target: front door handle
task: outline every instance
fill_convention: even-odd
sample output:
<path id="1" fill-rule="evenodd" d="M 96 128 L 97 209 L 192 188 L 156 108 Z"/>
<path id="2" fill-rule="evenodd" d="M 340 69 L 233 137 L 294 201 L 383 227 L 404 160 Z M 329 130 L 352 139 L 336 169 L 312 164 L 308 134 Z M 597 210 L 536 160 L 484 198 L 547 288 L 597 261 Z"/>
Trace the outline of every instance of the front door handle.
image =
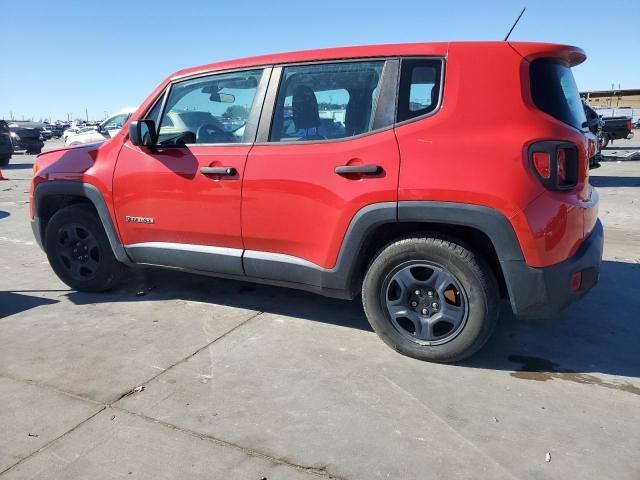
<path id="1" fill-rule="evenodd" d="M 382 167 L 375 165 L 345 165 L 343 166 L 339 166 L 335 168 L 335 173 L 340 175 L 359 174 L 374 175 L 378 174 L 382 172 Z"/>
<path id="2" fill-rule="evenodd" d="M 237 175 L 237 170 L 233 167 L 229 167 L 223 166 L 221 167 L 202 167 L 199 169 L 202 174 L 207 175 L 213 175 L 232 176 Z"/>

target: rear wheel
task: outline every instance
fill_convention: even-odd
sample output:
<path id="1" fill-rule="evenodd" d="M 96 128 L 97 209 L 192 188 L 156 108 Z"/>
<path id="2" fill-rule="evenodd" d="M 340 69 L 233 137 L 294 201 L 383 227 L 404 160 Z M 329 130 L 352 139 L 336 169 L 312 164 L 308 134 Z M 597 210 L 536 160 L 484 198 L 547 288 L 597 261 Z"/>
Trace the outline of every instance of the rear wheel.
<path id="1" fill-rule="evenodd" d="M 118 284 L 127 268 L 116 260 L 103 227 L 97 216 L 91 207 L 87 205 L 73 205 L 59 210 L 51 219 L 47 225 L 45 237 L 45 249 L 50 263 L 54 271 L 60 279 L 70 287 L 80 291 L 96 292 L 109 290 Z"/>
<path id="2" fill-rule="evenodd" d="M 491 271 L 483 259 L 453 240 L 434 234 L 424 238 L 407 238 L 394 242 L 381 251 L 370 265 L 363 283 L 362 294 L 365 311 L 372 326 L 384 342 L 401 353 L 418 359 L 441 362 L 459 361 L 471 355 L 481 348 L 490 336 L 497 319 L 499 300 L 497 283 Z"/>

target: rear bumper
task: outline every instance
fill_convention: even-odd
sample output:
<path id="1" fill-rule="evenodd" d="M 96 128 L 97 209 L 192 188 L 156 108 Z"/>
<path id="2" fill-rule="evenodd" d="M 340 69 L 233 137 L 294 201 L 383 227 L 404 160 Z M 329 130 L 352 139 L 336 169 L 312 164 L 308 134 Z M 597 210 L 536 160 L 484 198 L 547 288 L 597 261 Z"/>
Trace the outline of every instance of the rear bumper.
<path id="1" fill-rule="evenodd" d="M 515 261 L 503 262 L 502 266 L 506 281 L 514 314 L 520 318 L 550 318 L 557 314 L 569 304 L 585 295 L 598 281 L 603 248 L 603 228 L 599 219 L 592 232 L 572 257 L 560 263 L 548 267 L 538 268 L 530 267 L 523 261 Z M 575 272 L 582 272 L 582 280 L 579 288 L 575 291 L 571 289 L 571 279 Z"/>

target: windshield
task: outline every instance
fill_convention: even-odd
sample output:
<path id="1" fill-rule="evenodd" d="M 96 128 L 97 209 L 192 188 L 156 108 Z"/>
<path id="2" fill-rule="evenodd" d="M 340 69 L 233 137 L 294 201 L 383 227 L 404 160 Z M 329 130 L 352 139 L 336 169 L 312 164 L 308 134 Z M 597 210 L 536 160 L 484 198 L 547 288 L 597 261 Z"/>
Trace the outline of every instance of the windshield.
<path id="1" fill-rule="evenodd" d="M 566 65 L 556 60 L 549 60 L 545 59 L 532 62 L 530 71 L 531 75 L 531 91 L 534 102 L 538 108 L 557 119 L 582 131 L 586 131 L 586 118 L 582 102 L 580 98 L 578 89 L 570 68 Z"/>

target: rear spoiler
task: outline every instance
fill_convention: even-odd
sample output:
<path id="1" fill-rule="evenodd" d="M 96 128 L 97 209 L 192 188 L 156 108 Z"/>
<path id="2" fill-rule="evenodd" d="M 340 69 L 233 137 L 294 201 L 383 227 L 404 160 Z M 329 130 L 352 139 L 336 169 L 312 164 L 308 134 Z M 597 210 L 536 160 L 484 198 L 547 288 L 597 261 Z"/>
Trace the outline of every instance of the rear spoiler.
<path id="1" fill-rule="evenodd" d="M 528 62 L 541 58 L 554 58 L 565 61 L 571 67 L 578 65 L 586 60 L 586 53 L 580 48 L 573 46 L 557 44 L 536 43 L 528 42 L 508 42 L 511 47 Z"/>

